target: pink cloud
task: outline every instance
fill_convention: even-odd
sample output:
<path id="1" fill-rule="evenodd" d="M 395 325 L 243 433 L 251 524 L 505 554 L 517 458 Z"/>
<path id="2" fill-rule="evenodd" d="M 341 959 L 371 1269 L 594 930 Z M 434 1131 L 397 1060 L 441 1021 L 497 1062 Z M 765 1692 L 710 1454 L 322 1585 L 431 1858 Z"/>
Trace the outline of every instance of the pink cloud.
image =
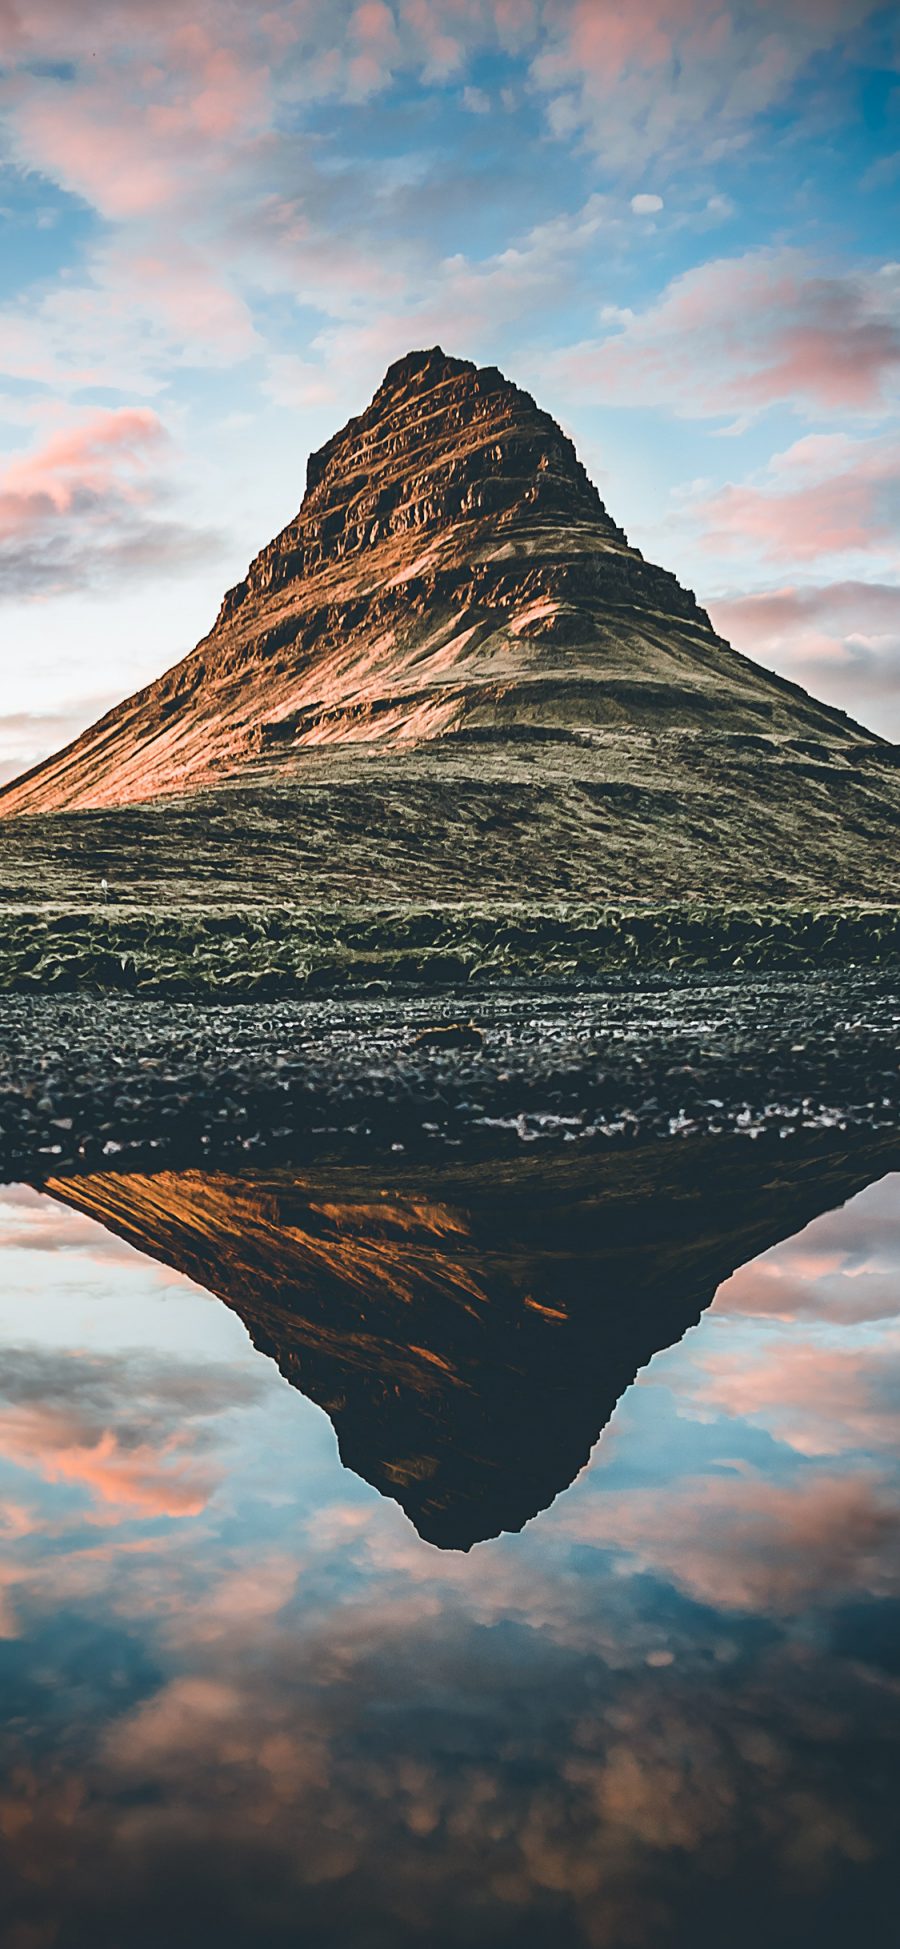
<path id="1" fill-rule="evenodd" d="M 183 1593 L 169 1622 L 168 1641 L 196 1648 L 226 1640 L 233 1651 L 257 1641 L 261 1630 L 271 1625 L 293 1598 L 301 1571 L 300 1559 L 274 1549 L 268 1553 L 253 1551 L 251 1563 L 234 1567 L 204 1586 L 195 1598 Z"/>
<path id="2" fill-rule="evenodd" d="M 256 132 L 269 126 L 270 108 L 268 93 L 271 72 L 265 64 L 248 61 L 240 38 L 236 48 L 221 42 L 215 20 L 207 30 L 195 21 L 180 28 L 171 40 L 169 53 L 183 62 L 190 84 L 166 111 L 158 111 L 155 129 L 179 136 L 196 132 L 202 139 L 220 143 Z"/>
<path id="3" fill-rule="evenodd" d="M 716 1311 L 789 1322 L 811 1317 L 851 1323 L 893 1317 L 896 1312 L 896 1269 L 880 1267 L 876 1261 L 850 1272 L 841 1253 L 809 1253 L 779 1259 L 779 1255 L 767 1256 L 739 1270 L 718 1291 L 715 1302 Z"/>
<path id="4" fill-rule="evenodd" d="M 132 1713 L 124 1724 L 113 1729 L 108 1746 L 122 1764 L 143 1768 L 176 1765 L 182 1756 L 189 1756 L 194 1766 L 210 1752 L 218 1758 L 221 1744 L 230 1735 L 236 1749 L 231 1755 L 232 1767 L 238 1758 L 249 1763 L 252 1753 L 248 1723 L 242 1712 L 244 1701 L 237 1688 L 212 1677 L 189 1675 L 175 1679 Z M 244 1738 L 238 1748 L 234 1737 L 235 1727 L 244 1716 Z"/>
<path id="5" fill-rule="evenodd" d="M 846 34 L 872 9 L 873 0 L 826 0 L 816 8 L 801 0 L 762 0 L 754 7 L 714 0 L 637 0 L 625 11 L 613 0 L 354 0 L 335 0 L 327 7 L 286 0 L 258 13 L 227 0 L 200 0 L 188 25 L 171 0 L 153 6 L 109 0 L 78 10 L 59 0 L 36 0 L 25 15 L 0 16 L 0 48 L 8 60 L 73 60 L 85 79 L 58 84 L 27 71 L 13 118 L 32 159 L 113 214 L 138 214 L 175 202 L 209 147 L 238 145 L 274 129 L 279 102 L 305 98 L 358 100 L 387 86 L 402 71 L 438 81 L 464 71 L 478 54 L 499 45 L 531 57 L 530 83 L 546 102 L 551 127 L 582 132 L 616 164 L 633 169 L 651 155 L 700 147 L 738 140 L 744 123 L 782 94 L 814 52 Z"/>
<path id="6" fill-rule="evenodd" d="M 53 388 L 57 394 L 78 393 L 87 386 L 113 387 L 131 399 L 160 391 L 160 374 L 175 365 L 230 366 L 260 349 L 248 304 L 236 289 L 236 266 L 218 261 L 215 249 L 178 234 L 175 225 L 164 233 L 143 226 L 95 247 L 80 281 L 65 281 L 41 295 L 34 306 L 0 315 L 0 362 L 9 374 Z"/>
<path id="7" fill-rule="evenodd" d="M 9 1910 L 49 1943 L 60 1920 L 95 1913 L 96 1863 L 102 1863 L 104 1908 L 125 1938 L 137 1904 L 164 1935 L 175 1885 L 183 1911 L 203 1913 L 214 1858 L 218 1907 L 250 1938 L 258 1930 L 260 1861 L 273 1930 L 289 1937 L 298 1917 L 326 1936 L 337 1911 L 350 1942 L 377 1927 L 384 1940 L 430 1940 L 439 1911 L 447 1939 L 516 1939 L 549 1910 L 563 1918 L 561 1933 L 603 1949 L 662 1941 L 683 1912 L 682 1885 L 703 1910 L 721 1908 L 734 1885 L 745 1891 L 747 1858 L 756 1863 L 761 1916 L 771 1887 L 801 1885 L 819 1913 L 855 1863 L 890 1864 L 890 1810 L 873 1826 L 862 1790 L 869 1732 L 891 1732 L 889 1693 L 870 1669 L 839 1668 L 805 1645 L 787 1658 L 754 1642 L 735 1674 L 717 1662 L 722 1636 L 708 1637 L 687 1672 L 609 1674 L 599 1658 L 586 1667 L 545 1663 L 533 1642 L 528 1665 L 512 1654 L 477 1700 L 485 1737 L 460 1753 L 451 1718 L 459 1700 L 471 1716 L 466 1680 L 479 1647 L 435 1632 L 432 1639 L 374 1630 L 362 1644 L 331 1634 L 261 1635 L 253 1659 L 220 1658 L 176 1673 L 100 1721 L 82 1773 L 67 1769 L 68 1752 L 37 1753 L 0 1802 L 0 1824 L 11 1838 Z M 423 1746 L 418 1691 L 421 1678 L 448 1738 Z M 530 1697 L 526 1766 L 522 1761 L 522 1688 Z"/>
<path id="8" fill-rule="evenodd" d="M 875 520 L 870 482 L 851 476 L 787 494 L 770 495 L 752 487 L 726 486 L 714 499 L 699 505 L 696 513 L 707 521 L 702 539 L 711 546 L 727 551 L 755 543 L 769 559 L 806 560 L 817 556 L 872 548 L 889 536 L 891 528 Z"/>
<path id="9" fill-rule="evenodd" d="M 465 72 L 478 52 L 502 44 L 532 58 L 531 81 L 551 111 L 579 89 L 596 91 L 601 128 L 621 124 L 630 172 L 635 154 L 714 126 L 720 107 L 730 125 L 748 106 L 723 96 L 723 74 L 769 64 L 769 94 L 811 50 L 853 21 L 856 0 L 837 10 L 770 1 L 756 10 L 704 0 L 639 0 L 625 13 L 611 0 L 340 0 L 327 8 L 293 0 L 258 13 L 227 0 L 201 0 L 188 21 L 173 0 L 101 0 L 87 9 L 36 0 L 13 38 L 24 61 L 7 90 L 8 125 L 18 162 L 47 174 L 129 230 L 129 248 L 107 242 L 94 249 L 84 284 L 61 287 L 31 316 L 0 321 L 0 353 L 15 373 L 55 384 L 108 382 L 112 370 L 126 392 L 153 392 L 162 366 L 192 358 L 229 364 L 261 348 L 240 289 L 286 290 L 337 318 L 392 309 L 400 317 L 391 349 L 405 349 L 423 309 L 440 314 L 435 336 L 449 335 L 454 316 L 468 340 L 471 323 L 455 279 L 441 267 L 425 272 L 408 239 L 377 250 L 304 210 L 337 192 L 319 176 L 296 122 L 304 102 L 361 99 L 409 72 L 427 79 Z M 821 389 L 829 384 L 839 341 L 848 343 L 837 386 L 866 396 L 893 356 L 892 326 L 876 318 L 848 322 L 822 290 L 824 346 L 811 345 L 819 314 L 787 319 L 782 342 L 769 348 L 770 384 L 792 387 L 802 366 Z M 577 370 L 608 360 L 612 395 L 621 397 L 615 368 L 635 352 L 641 398 L 648 347 L 630 340 L 642 323 L 634 320 L 623 337 L 573 354 Z M 518 309 L 540 273 L 545 291 L 555 288 L 552 267 L 529 245 L 507 269 Z M 504 266 L 479 290 L 493 334 Z M 269 216 L 275 206 L 293 205 L 296 236 L 291 249 Z M 35 58 L 74 63 L 74 78 L 56 79 L 34 69 Z M 634 73 L 651 89 L 651 104 L 628 92 Z M 757 404 L 752 370 L 741 404 Z M 725 271 L 721 304 L 731 296 L 730 272 Z M 647 191 L 643 175 L 628 187 Z"/>
<path id="10" fill-rule="evenodd" d="M 859 1194 L 848 1204 L 822 1216 L 801 1232 L 734 1273 L 716 1293 L 713 1312 L 796 1321 L 811 1317 L 823 1325 L 840 1322 L 852 1324 L 894 1318 L 897 1311 L 897 1280 L 900 1267 L 900 1175 L 891 1172 Z"/>
<path id="11" fill-rule="evenodd" d="M 181 363 L 229 365 L 241 361 L 261 348 L 248 306 L 233 287 L 228 274 L 194 246 L 171 236 L 145 240 L 133 250 L 118 249 L 98 265 L 106 291 L 114 302 L 137 323 L 141 315 L 154 318 L 173 355 Z"/>
<path id="12" fill-rule="evenodd" d="M 229 150 L 240 149 L 272 124 L 268 69 L 254 61 L 250 47 L 220 45 L 197 23 L 162 39 L 160 62 L 132 58 L 126 69 L 108 55 L 105 63 L 93 62 L 85 80 L 41 83 L 21 91 L 11 125 L 19 156 L 114 219 L 140 218 L 176 203 L 190 202 L 204 178 L 216 180 L 230 160 Z"/>
<path id="13" fill-rule="evenodd" d="M 715 627 L 740 650 L 873 725 L 884 736 L 900 741 L 900 584 L 848 581 L 807 587 L 788 585 L 758 592 L 736 593 L 709 600 L 708 607 Z"/>
<path id="14" fill-rule="evenodd" d="M 435 4 L 435 0 L 401 0 L 404 21 L 412 28 L 421 54 L 424 58 L 426 79 L 442 79 L 458 70 L 463 64 L 466 52 L 471 50 L 472 41 L 482 40 L 491 17 L 491 8 L 474 9 L 463 6 L 454 7 L 451 0 L 445 0 L 445 4 Z"/>
<path id="15" fill-rule="evenodd" d="M 147 464 L 158 457 L 168 438 L 157 415 L 145 407 L 98 412 L 86 420 L 51 436 L 38 450 L 9 460 L 0 473 L 0 538 L 5 539 L 72 512 L 81 499 L 106 500 L 114 498 L 132 502 L 144 498 Z"/>
<path id="16" fill-rule="evenodd" d="M 160 145 L 151 148 L 141 120 L 114 102 L 104 86 L 67 94 L 60 90 L 58 99 L 40 98 L 21 107 L 17 120 L 17 146 L 41 171 L 109 216 L 120 218 L 138 216 L 167 204 L 176 196 L 180 182 L 177 158 Z"/>
<path id="17" fill-rule="evenodd" d="M 747 122 L 780 98 L 815 52 L 847 34 L 872 10 L 871 0 L 826 0 L 821 8 L 802 0 L 759 0 L 751 7 L 717 0 L 637 0 L 625 10 L 611 0 L 570 0 L 569 4 L 544 5 L 545 43 L 535 55 L 532 76 L 548 97 L 551 125 L 562 133 L 582 132 L 605 159 L 622 168 L 638 166 L 652 156 L 705 153 L 712 157 L 741 142 Z"/>
<path id="18" fill-rule="evenodd" d="M 892 266 L 879 273 L 858 272 L 825 275 L 803 251 L 758 249 L 735 258 L 712 260 L 675 278 L 658 300 L 627 323 L 619 334 L 570 348 L 555 361 L 561 377 L 583 398 L 619 405 L 637 400 L 688 417 L 743 416 L 782 400 L 800 411 L 870 411 L 880 407 L 900 376 L 900 271 Z"/>
<path id="19" fill-rule="evenodd" d="M 699 13 L 709 16 L 721 11 L 714 0 L 687 0 L 687 5 L 672 4 L 672 0 L 639 0 L 626 10 L 596 4 L 596 0 L 576 0 L 572 7 L 546 11 L 551 21 L 555 10 L 558 38 L 541 63 L 538 72 L 546 82 L 582 77 L 587 82 L 618 83 L 630 68 L 654 70 L 670 62 L 678 30 Z"/>
<path id="20" fill-rule="evenodd" d="M 773 560 L 804 561 L 841 553 L 879 551 L 896 540 L 898 507 L 900 503 L 900 456 L 895 443 L 856 441 L 838 436 L 810 436 L 770 462 L 764 485 L 727 485 L 713 496 L 692 504 L 691 512 L 702 525 L 704 544 L 728 552 L 747 547 Z"/>
<path id="21" fill-rule="evenodd" d="M 173 571 L 210 552 L 216 540 L 207 532 L 165 518 L 170 493 L 155 464 L 168 452 L 168 437 L 157 415 L 149 408 L 123 408 L 94 414 L 51 435 L 40 447 L 9 459 L 0 472 L 0 596 L 44 596 L 116 577 L 141 575 L 165 562 Z"/>
<path id="22" fill-rule="evenodd" d="M 357 5 L 351 17 L 351 33 L 363 44 L 387 54 L 394 54 L 398 46 L 394 14 L 384 0 L 361 0 L 361 4 Z"/>
<path id="23" fill-rule="evenodd" d="M 96 1263 L 120 1262 L 134 1264 L 137 1257 L 136 1250 L 84 1217 L 30 1187 L 16 1185 L 0 1188 L 0 1242 L 5 1249 L 50 1254 L 74 1251 Z M 34 723 L 65 724 L 65 719 L 30 720 L 33 734 Z M 0 753 L 3 747 L 4 726 L 10 721 L 0 717 Z"/>

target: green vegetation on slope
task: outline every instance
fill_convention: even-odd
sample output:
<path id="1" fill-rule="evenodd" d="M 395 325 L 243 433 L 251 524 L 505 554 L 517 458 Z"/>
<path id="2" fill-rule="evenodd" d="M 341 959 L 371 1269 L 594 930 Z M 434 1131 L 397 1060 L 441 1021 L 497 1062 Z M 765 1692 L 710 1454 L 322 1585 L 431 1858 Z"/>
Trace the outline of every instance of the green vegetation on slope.
<path id="1" fill-rule="evenodd" d="M 271 996 L 364 989 L 369 982 L 420 986 L 590 980 L 619 970 L 891 965 L 900 958 L 900 772 L 886 761 L 867 765 L 732 748 L 724 741 L 671 738 L 591 752 L 462 752 L 450 747 L 393 757 L 358 751 L 316 757 L 290 787 L 262 779 L 217 792 L 104 811 L 26 816 L 0 821 L 0 989 L 11 992 L 98 990 L 181 996 Z"/>
<path id="2" fill-rule="evenodd" d="M 475 904 L 422 908 L 315 910 L 298 906 L 205 909 L 167 915 L 115 904 L 78 909 L 6 909 L 0 939 L 0 991 L 8 993 L 102 991 L 178 997 L 253 998 L 349 992 L 400 984 L 431 988 L 541 981 L 564 985 L 637 970 L 759 969 L 846 966 L 891 967 L 900 965 L 900 910 L 893 908 L 830 909 L 595 906 L 577 903 L 531 906 L 521 902 L 490 911 Z"/>
<path id="3" fill-rule="evenodd" d="M 876 748 L 846 756 L 823 752 L 821 758 L 759 740 L 671 735 L 663 738 L 620 736 L 591 749 L 505 746 L 460 750 L 452 741 L 400 755 L 352 745 L 310 755 L 290 785 L 259 776 L 211 792 L 112 809 L 0 819 L 0 904 L 90 906 L 105 876 L 116 899 L 158 911 L 295 904 L 330 909 L 370 902 L 382 909 L 460 902 L 482 906 L 577 901 L 594 905 L 851 906 L 900 902 L 900 767 Z"/>

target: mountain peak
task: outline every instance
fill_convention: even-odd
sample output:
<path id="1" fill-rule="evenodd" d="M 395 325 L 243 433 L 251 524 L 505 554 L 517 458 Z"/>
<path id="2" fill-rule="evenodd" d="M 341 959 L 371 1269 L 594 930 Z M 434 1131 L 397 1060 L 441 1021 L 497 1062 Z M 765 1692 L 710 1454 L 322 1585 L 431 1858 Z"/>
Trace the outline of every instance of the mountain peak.
<path id="1" fill-rule="evenodd" d="M 413 530 L 446 528 L 452 523 L 488 515 L 502 524 L 552 504 L 571 515 L 605 523 L 622 541 L 567 437 L 552 418 L 495 367 L 480 367 L 436 348 L 411 352 L 391 365 L 364 413 L 354 417 L 308 460 L 306 496 L 297 517 L 251 566 L 248 578 L 226 598 L 226 614 L 279 571 L 278 553 L 288 556 L 288 574 L 315 572 L 341 555 Z"/>
<path id="2" fill-rule="evenodd" d="M 494 367 L 480 367 L 435 348 L 411 351 L 391 365 L 369 404 L 309 458 L 306 494 L 298 512 L 226 594 L 213 630 L 179 665 L 114 711 L 64 752 L 0 793 L 0 812 L 111 805 L 204 788 L 262 766 L 289 776 L 320 746 L 418 747 L 449 738 L 496 746 L 554 744 L 593 750 L 608 765 L 625 740 L 675 734 L 875 741 L 843 717 L 739 656 L 716 636 L 705 613 L 672 574 L 645 561 L 612 520 L 567 435 L 552 417 Z"/>
<path id="3" fill-rule="evenodd" d="M 397 392 L 414 383 L 438 383 L 443 379 L 456 377 L 464 373 L 474 374 L 477 369 L 473 362 L 452 357 L 444 352 L 443 348 L 437 345 L 428 349 L 412 350 L 390 365 L 374 397 L 378 399 L 383 394 Z"/>

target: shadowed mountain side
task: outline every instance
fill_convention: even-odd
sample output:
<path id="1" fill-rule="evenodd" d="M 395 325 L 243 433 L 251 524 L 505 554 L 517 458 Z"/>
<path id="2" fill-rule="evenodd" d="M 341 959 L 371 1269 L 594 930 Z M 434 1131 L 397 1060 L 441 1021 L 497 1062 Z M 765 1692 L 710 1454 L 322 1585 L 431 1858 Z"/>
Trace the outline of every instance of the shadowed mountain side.
<path id="1" fill-rule="evenodd" d="M 213 630 L 179 665 L 107 714 L 65 750 L 0 791 L 0 814 L 59 814 L 182 798 L 171 819 L 185 824 L 184 795 L 202 794 L 205 851 L 231 871 L 225 834 L 230 822 L 245 826 L 252 855 L 259 822 L 278 826 L 274 850 L 284 857 L 275 895 L 341 897 L 341 875 L 376 875 L 384 898 L 391 894 L 379 864 L 384 838 L 390 839 L 393 888 L 447 898 L 570 886 L 586 897 L 793 896 L 799 866 L 810 894 L 883 899 L 896 888 L 900 785 L 891 748 L 845 716 L 733 651 L 674 575 L 645 561 L 610 517 L 564 432 L 501 373 L 433 351 L 412 353 L 391 368 L 369 406 L 311 458 L 302 508 L 226 596 Z M 102 852 L 108 829 L 92 834 Z"/>
<path id="2" fill-rule="evenodd" d="M 656 1351 L 682 1337 L 732 1271 L 898 1164 L 897 1138 L 859 1141 L 798 1136 L 780 1145 L 737 1139 L 655 1144 L 593 1158 L 399 1171 L 389 1177 L 340 1167 L 326 1174 L 172 1172 L 49 1179 L 47 1191 L 223 1299 L 242 1319 L 256 1347 L 277 1361 L 284 1377 L 329 1413 L 344 1464 L 399 1503 L 424 1540 L 462 1551 L 504 1530 L 516 1531 L 575 1479 L 624 1390 Z"/>

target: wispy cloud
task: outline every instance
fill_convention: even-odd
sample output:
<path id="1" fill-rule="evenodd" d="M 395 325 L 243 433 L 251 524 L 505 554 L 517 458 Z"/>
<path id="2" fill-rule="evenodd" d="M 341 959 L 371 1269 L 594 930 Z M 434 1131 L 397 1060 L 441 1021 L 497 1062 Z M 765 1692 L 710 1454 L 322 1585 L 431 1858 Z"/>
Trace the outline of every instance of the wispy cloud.
<path id="1" fill-rule="evenodd" d="M 737 485 L 729 483 L 712 496 L 696 500 L 689 512 L 702 527 L 704 543 L 722 553 L 748 552 L 756 559 L 804 562 L 850 554 L 892 554 L 899 571 L 900 451 L 894 438 L 862 440 L 840 435 L 810 435 L 773 457 L 756 481 Z"/>
<path id="2" fill-rule="evenodd" d="M 213 537 L 177 523 L 169 511 L 171 494 L 156 471 L 169 442 L 157 414 L 146 408 L 101 411 L 54 434 L 39 447 L 10 459 L 0 473 L 0 597 L 42 596 L 103 581 L 110 576 L 143 575 L 164 565 L 171 570 L 188 565 L 213 545 Z"/>
<path id="3" fill-rule="evenodd" d="M 625 1550 L 636 1567 L 654 1568 L 700 1602 L 727 1610 L 745 1610 L 790 1616 L 817 1602 L 868 1590 L 880 1593 L 900 1591 L 900 1522 L 885 1483 L 872 1471 L 852 1475 L 816 1473 L 811 1479 L 784 1485 L 749 1474 L 680 1480 L 667 1490 L 632 1489 L 606 1501 L 596 1498 L 560 1520 L 568 1532 L 584 1540 Z M 750 1383 L 746 1401 L 757 1399 Z"/>
<path id="4" fill-rule="evenodd" d="M 210 1451 L 215 1419 L 225 1409 L 254 1397 L 254 1379 L 224 1368 L 133 1359 L 12 1347 L 6 1350 L 0 1397 L 0 1456 L 20 1470 L 32 1472 L 48 1483 L 66 1483 L 83 1491 L 89 1504 L 123 1519 L 126 1513 L 138 1519 L 195 1517 L 205 1506 L 219 1473 Z"/>
<path id="5" fill-rule="evenodd" d="M 876 271 L 838 271 L 819 264 L 803 250 L 758 248 L 738 256 L 712 260 L 677 276 L 660 297 L 626 323 L 621 332 L 577 345 L 559 356 L 556 367 L 574 393 L 610 405 L 631 399 L 686 417 L 748 416 L 780 403 L 803 413 L 871 414 L 880 410 L 900 386 L 900 269 L 891 263 Z"/>
<path id="6" fill-rule="evenodd" d="M 601 156 L 623 168 L 655 157 L 678 158 L 687 152 L 715 157 L 741 144 L 753 119 L 787 95 L 812 55 L 843 37 L 874 10 L 867 0 L 823 0 L 816 7 L 801 0 L 734 1 L 723 7 L 718 0 L 637 0 L 625 10 L 608 0 L 566 0 L 543 8 L 546 43 L 534 59 L 533 80 L 546 93 L 551 124 L 561 133 L 580 131 Z"/>
<path id="7" fill-rule="evenodd" d="M 709 602 L 714 625 L 747 654 L 837 704 L 862 715 L 884 735 L 900 741 L 900 585 L 851 581 L 806 586 L 787 585 L 751 593 L 733 593 Z"/>

